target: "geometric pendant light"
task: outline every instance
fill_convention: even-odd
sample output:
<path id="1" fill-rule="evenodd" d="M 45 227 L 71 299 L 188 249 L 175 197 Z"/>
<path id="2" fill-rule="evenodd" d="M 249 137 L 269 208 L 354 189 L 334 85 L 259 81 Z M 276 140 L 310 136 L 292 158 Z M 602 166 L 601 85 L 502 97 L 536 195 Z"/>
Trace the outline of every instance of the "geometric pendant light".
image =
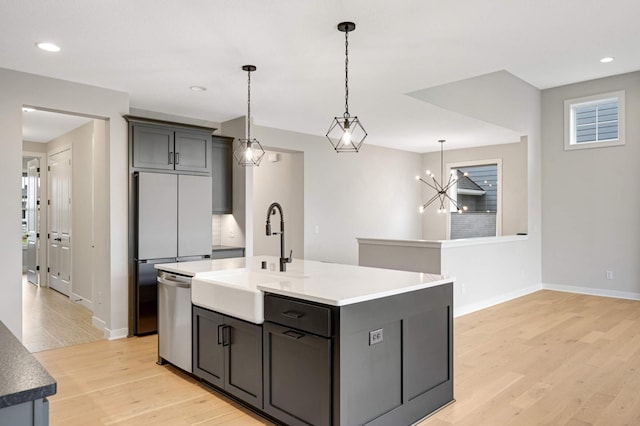
<path id="1" fill-rule="evenodd" d="M 245 65 L 241 68 L 248 73 L 248 95 L 247 108 L 248 110 L 246 119 L 247 123 L 247 139 L 238 139 L 238 143 L 234 149 L 233 154 L 238 164 L 242 166 L 258 166 L 265 154 L 265 152 L 258 140 L 251 138 L 251 112 L 250 108 L 251 96 L 251 72 L 256 70 L 256 66 L 252 65 Z"/>
<path id="2" fill-rule="evenodd" d="M 352 22 L 342 22 L 337 26 L 338 30 L 345 33 L 345 111 L 342 117 L 334 117 L 328 130 L 326 136 L 332 145 L 335 151 L 339 153 L 346 152 L 358 152 L 364 141 L 367 136 L 367 134 L 357 116 L 351 117 L 349 112 L 348 101 L 349 92 L 348 85 L 348 33 L 355 30 L 355 24 Z"/>

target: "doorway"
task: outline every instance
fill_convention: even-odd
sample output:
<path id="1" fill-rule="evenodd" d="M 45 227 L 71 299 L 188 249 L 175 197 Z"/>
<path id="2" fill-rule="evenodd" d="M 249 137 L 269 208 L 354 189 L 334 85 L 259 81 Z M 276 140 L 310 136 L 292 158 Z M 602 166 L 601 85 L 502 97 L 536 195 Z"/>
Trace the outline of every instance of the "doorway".
<path id="1" fill-rule="evenodd" d="M 104 330 L 94 325 L 93 237 L 94 171 L 96 151 L 96 139 L 105 140 L 105 120 L 64 113 L 23 107 L 23 156 L 35 158 L 28 161 L 24 169 L 26 177 L 25 223 L 23 240 L 26 244 L 22 285 L 23 305 L 23 344 L 33 352 L 104 339 Z"/>

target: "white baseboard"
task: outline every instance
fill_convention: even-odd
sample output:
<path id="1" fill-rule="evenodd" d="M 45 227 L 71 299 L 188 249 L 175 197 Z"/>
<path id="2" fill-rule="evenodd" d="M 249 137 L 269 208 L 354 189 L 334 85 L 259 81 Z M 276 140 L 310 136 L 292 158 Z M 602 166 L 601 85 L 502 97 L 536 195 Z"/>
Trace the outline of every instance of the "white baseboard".
<path id="1" fill-rule="evenodd" d="M 474 303 L 461 306 L 455 306 L 455 300 L 454 303 L 454 317 L 458 317 L 496 305 L 507 301 L 533 293 L 542 289 L 542 285 L 538 284 L 510 292 L 479 301 Z"/>
<path id="2" fill-rule="evenodd" d="M 87 300 L 76 294 L 72 292 L 71 292 L 69 296 L 69 299 L 87 308 L 88 309 L 93 312 L 93 305 L 92 301 Z"/>
<path id="3" fill-rule="evenodd" d="M 106 325 L 106 322 L 94 316 L 92 318 L 92 325 L 102 330 L 103 330 L 104 336 L 109 340 L 113 340 L 128 337 L 128 328 L 124 328 L 112 330 L 108 329 Z"/>
<path id="4" fill-rule="evenodd" d="M 543 289 L 589 295 L 605 297 L 635 300 L 640 300 L 640 293 L 634 292 L 625 292 L 616 290 L 585 287 L 546 283 L 542 283 L 542 289 Z"/>
<path id="5" fill-rule="evenodd" d="M 127 328 L 119 328 L 121 329 L 116 329 L 112 330 L 106 329 L 104 330 L 108 333 L 107 335 L 107 339 L 110 340 L 125 338 L 128 336 L 129 329 Z"/>

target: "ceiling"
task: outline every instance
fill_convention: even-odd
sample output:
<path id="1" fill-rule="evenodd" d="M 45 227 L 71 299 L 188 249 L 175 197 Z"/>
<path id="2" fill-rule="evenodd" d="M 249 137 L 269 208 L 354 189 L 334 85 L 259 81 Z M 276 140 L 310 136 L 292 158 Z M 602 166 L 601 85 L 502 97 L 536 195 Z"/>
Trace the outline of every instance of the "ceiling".
<path id="1" fill-rule="evenodd" d="M 349 36 L 349 110 L 359 117 L 369 134 L 366 143 L 418 152 L 439 150 L 438 139 L 447 139 L 449 148 L 518 141 L 518 129 L 505 129 L 425 102 L 408 94 L 472 77 L 503 70 L 541 89 L 640 69 L 640 46 L 636 32 L 640 3 L 636 0 L 460 0 L 456 1 L 408 0 L 397 2 L 378 0 L 188 0 L 117 0 L 88 2 L 84 0 L 3 0 L 0 4 L 0 67 L 127 92 L 132 108 L 220 123 L 246 114 L 247 76 L 240 66 L 253 63 L 251 111 L 255 124 L 324 136 L 332 118 L 344 113 L 344 35 L 335 28 L 340 21 L 351 20 L 358 26 Z M 55 54 L 36 49 L 36 41 L 53 41 L 63 49 Z M 193 84 L 208 88 L 201 93 L 189 90 Z M 607 65 L 598 62 L 605 55 L 616 59 Z"/>

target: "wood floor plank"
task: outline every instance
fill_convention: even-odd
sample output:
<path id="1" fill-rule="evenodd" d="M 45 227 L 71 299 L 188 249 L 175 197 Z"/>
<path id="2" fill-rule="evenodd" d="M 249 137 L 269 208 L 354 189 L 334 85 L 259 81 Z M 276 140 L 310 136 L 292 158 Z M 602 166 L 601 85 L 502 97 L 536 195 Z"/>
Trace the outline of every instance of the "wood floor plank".
<path id="1" fill-rule="evenodd" d="M 533 426 L 640 425 L 640 302 L 547 291 L 540 291 L 454 320 L 454 395 L 457 401 L 419 423 L 420 426 Z M 109 341 L 104 340 L 72 347 L 44 351 L 35 355 L 59 382 L 58 393 L 50 399 L 51 425 L 112 425 L 123 426 L 146 425 L 225 425 L 229 426 L 266 425 L 270 423 L 172 367 L 157 365 L 157 336 L 149 336 Z"/>

